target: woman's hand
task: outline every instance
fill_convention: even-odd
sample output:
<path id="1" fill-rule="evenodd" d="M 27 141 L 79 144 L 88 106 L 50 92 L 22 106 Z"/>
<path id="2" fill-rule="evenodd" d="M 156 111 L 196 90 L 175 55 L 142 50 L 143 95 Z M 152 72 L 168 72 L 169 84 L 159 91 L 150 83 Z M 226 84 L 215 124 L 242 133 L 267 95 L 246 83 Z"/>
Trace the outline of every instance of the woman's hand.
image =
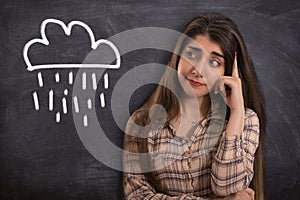
<path id="1" fill-rule="evenodd" d="M 229 121 L 227 125 L 226 132 L 225 130 L 226 135 L 238 135 L 242 133 L 244 125 L 244 118 L 245 112 L 244 105 L 244 101 L 242 93 L 242 86 L 241 79 L 239 78 L 237 62 L 237 57 L 235 53 L 234 65 L 233 68 L 232 76 L 225 76 L 221 77 L 221 80 L 219 86 L 219 91 L 225 100 L 227 105 L 230 109 L 231 110 L 230 115 Z M 227 87 L 226 91 L 225 87 Z"/>
<path id="2" fill-rule="evenodd" d="M 234 194 L 224 198 L 223 200 L 254 200 L 254 197 L 255 193 L 251 188 L 247 188 L 243 190 Z"/>
<path id="3" fill-rule="evenodd" d="M 226 102 L 226 103 L 231 110 L 231 112 L 238 111 L 240 111 L 244 109 L 244 102 L 242 92 L 242 88 L 241 79 L 239 78 L 237 62 L 237 57 L 235 53 L 235 55 L 232 76 L 222 76 L 219 81 L 216 88 L 215 89 L 215 93 L 220 93 L 223 97 Z"/>

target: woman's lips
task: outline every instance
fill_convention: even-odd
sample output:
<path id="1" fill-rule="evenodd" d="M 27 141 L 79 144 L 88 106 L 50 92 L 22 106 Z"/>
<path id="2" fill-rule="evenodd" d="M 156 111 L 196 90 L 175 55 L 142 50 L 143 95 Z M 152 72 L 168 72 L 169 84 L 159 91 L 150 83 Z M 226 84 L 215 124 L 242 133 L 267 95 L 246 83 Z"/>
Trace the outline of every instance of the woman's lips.
<path id="1" fill-rule="evenodd" d="M 204 86 L 205 84 L 195 81 L 191 79 L 188 79 L 187 77 L 187 79 L 191 85 L 195 87 Z"/>

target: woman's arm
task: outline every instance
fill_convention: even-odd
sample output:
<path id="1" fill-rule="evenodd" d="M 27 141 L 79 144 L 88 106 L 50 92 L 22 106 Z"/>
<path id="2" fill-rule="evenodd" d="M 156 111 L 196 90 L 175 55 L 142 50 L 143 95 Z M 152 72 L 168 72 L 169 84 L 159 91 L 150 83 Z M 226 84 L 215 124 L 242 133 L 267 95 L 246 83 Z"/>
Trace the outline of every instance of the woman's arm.
<path id="1" fill-rule="evenodd" d="M 219 144 L 218 149 L 212 164 L 212 174 L 211 185 L 213 190 L 216 195 L 223 196 L 238 192 L 248 187 L 253 177 L 254 154 L 258 146 L 259 138 L 259 119 L 255 112 L 249 109 L 245 111 L 241 80 L 239 77 L 237 62 L 237 54 L 235 54 L 232 76 L 225 76 L 221 77 L 220 81 L 217 85 L 215 93 L 220 92 L 226 102 L 227 105 L 230 109 L 230 116 L 224 133 Z M 227 90 L 224 89 L 226 85 Z"/>
<path id="2" fill-rule="evenodd" d="M 125 199 L 132 200 L 132 199 L 141 200 L 139 199 L 147 200 L 149 199 L 154 200 L 158 200 L 162 199 L 167 200 L 205 200 L 204 198 L 198 197 L 188 194 L 182 194 L 178 196 L 171 196 L 161 193 L 157 193 L 151 185 L 149 184 L 144 175 L 140 174 L 138 174 L 124 173 L 124 179 L 123 183 L 124 189 Z"/>
<path id="3" fill-rule="evenodd" d="M 253 172 L 254 158 L 255 152 L 258 146 L 259 138 L 259 121 L 257 116 L 255 112 L 247 108 L 245 115 L 244 126 L 243 130 L 241 134 L 226 134 L 227 128 L 222 136 L 221 140 L 219 144 L 218 149 L 213 161 L 212 166 L 212 174 L 211 185 L 213 190 L 215 194 L 221 196 L 226 196 L 235 193 L 244 189 L 248 187 L 253 177 L 254 171 Z"/>

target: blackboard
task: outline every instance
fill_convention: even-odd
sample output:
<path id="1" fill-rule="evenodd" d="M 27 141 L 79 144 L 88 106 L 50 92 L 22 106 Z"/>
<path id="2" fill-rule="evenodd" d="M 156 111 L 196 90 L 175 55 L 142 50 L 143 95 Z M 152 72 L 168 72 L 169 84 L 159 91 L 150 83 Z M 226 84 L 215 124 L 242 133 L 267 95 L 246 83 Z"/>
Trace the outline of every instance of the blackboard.
<path id="1" fill-rule="evenodd" d="M 78 133 L 72 105 L 67 105 L 68 112 L 65 114 L 62 107 L 64 97 L 66 102 L 72 102 L 73 86 L 69 84 L 69 73 L 72 71 L 74 78 L 83 74 L 79 69 L 46 69 L 39 75 L 39 70 L 29 72 L 23 56 L 23 50 L 26 43 L 35 38 L 41 38 L 41 23 L 47 19 L 57 19 L 66 24 L 75 21 L 83 22 L 91 28 L 96 39 L 111 39 L 119 44 L 117 35 L 125 31 L 145 27 L 156 27 L 180 31 L 188 20 L 200 13 L 209 11 L 220 12 L 230 16 L 238 25 L 248 46 L 252 58 L 265 96 L 268 120 L 265 148 L 266 197 L 273 200 L 286 199 L 300 199 L 300 135 L 299 111 L 300 91 L 299 80 L 300 74 L 299 59 L 300 2 L 295 0 L 283 1 L 252 1 L 248 0 L 236 1 L 144 1 L 121 1 L 113 0 L 91 1 L 85 0 L 69 1 L 35 1 L 31 0 L 25 1 L 13 0 L 9 1 L 1 1 L 0 12 L 0 169 L 0 199 L 122 199 L 122 173 L 104 164 L 94 157 L 84 145 Z M 122 147 L 123 139 L 122 128 L 117 126 L 112 114 L 111 101 L 114 87 L 124 74 L 138 66 L 149 63 L 157 63 L 166 64 L 171 53 L 163 49 L 143 48 L 129 51 L 121 55 L 121 64 L 119 69 L 109 69 L 100 71 L 109 75 L 108 88 L 94 90 L 96 102 L 89 105 L 95 108 L 98 121 L 110 142 L 117 147 Z M 66 36 L 60 26 L 53 24 L 45 29 L 50 43 L 49 48 L 38 44 L 29 53 L 33 64 L 52 63 L 84 62 L 91 49 L 85 45 L 90 43 L 90 39 L 85 31 L 75 26 L 70 37 Z M 156 85 L 146 84 L 134 91 L 127 105 L 130 112 L 140 106 L 153 90 Z M 48 98 L 51 88 L 54 92 L 53 99 L 55 107 L 49 112 Z M 34 105 L 34 92 L 37 92 L 39 100 L 39 110 Z M 113 157 L 114 153 L 107 150 L 105 154 L 117 162 L 121 157 Z M 134 81 L 141 81 L 142 77 L 137 74 L 131 76 Z M 101 106 L 101 93 L 105 94 L 105 106 Z M 43 78 L 43 87 L 40 87 L 38 75 Z M 105 81 L 103 77 L 99 77 L 98 87 Z M 94 72 L 87 70 L 86 76 L 91 77 Z M 94 83 L 88 82 L 86 87 L 92 88 Z M 84 125 L 84 116 L 80 115 L 79 119 Z M 168 48 L 172 47 L 172 37 Z M 161 71 L 155 75 L 159 78 Z M 58 72 L 60 81 L 56 80 Z M 57 120 L 58 111 L 61 114 Z M 125 46 L 117 46 L 121 49 Z"/>

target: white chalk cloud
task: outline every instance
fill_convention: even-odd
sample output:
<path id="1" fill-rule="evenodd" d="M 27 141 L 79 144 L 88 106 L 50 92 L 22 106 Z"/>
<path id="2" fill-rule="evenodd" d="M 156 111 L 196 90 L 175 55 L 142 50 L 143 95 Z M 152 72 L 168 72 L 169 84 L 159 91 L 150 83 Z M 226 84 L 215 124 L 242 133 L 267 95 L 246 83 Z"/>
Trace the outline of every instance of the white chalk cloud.
<path id="1" fill-rule="evenodd" d="M 63 22 L 57 19 L 47 19 L 42 22 L 40 30 L 41 38 L 37 38 L 33 39 L 26 43 L 23 50 L 23 54 L 24 60 L 27 66 L 27 71 L 33 71 L 39 69 L 44 69 L 67 68 L 99 68 L 116 69 L 120 68 L 121 61 L 119 52 L 117 48 L 113 43 L 108 40 L 104 39 L 100 39 L 96 41 L 94 34 L 92 30 L 89 26 L 84 23 L 80 21 L 72 21 L 67 25 Z M 87 64 L 88 63 L 81 63 L 59 64 L 46 64 L 32 65 L 28 56 L 28 52 L 30 47 L 34 44 L 39 43 L 48 46 L 50 41 L 48 40 L 45 32 L 46 26 L 51 23 L 56 24 L 61 26 L 64 31 L 66 35 L 70 36 L 72 31 L 72 27 L 76 25 L 83 27 L 87 32 L 90 38 L 91 43 L 90 43 L 92 50 L 96 50 L 99 45 L 102 44 L 108 45 L 113 51 L 115 55 L 116 59 L 116 63 L 114 64 L 91 63 Z"/>

